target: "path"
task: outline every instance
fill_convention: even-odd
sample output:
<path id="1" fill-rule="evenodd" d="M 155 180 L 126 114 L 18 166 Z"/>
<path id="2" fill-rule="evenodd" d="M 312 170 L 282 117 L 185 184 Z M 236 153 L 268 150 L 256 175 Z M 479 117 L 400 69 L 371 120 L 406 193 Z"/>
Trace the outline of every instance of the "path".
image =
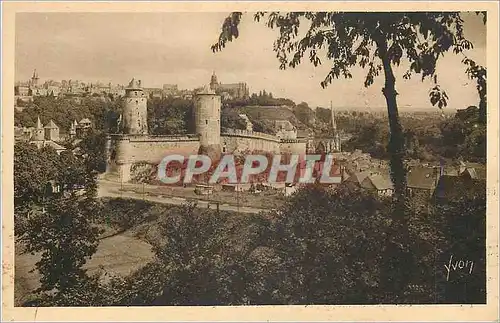
<path id="1" fill-rule="evenodd" d="M 182 205 L 188 201 L 184 198 L 154 194 L 146 192 L 145 194 L 135 192 L 134 189 L 142 189 L 143 185 L 130 183 L 123 184 L 103 179 L 99 179 L 98 184 L 98 197 L 116 197 L 136 199 L 145 200 L 153 202 L 175 205 Z M 243 213 L 258 213 L 267 210 L 245 206 L 236 206 L 228 204 L 220 204 L 219 209 L 223 211 L 227 211 Z M 209 203 L 211 208 L 215 210 L 216 206 L 215 202 L 211 202 L 204 200 L 196 199 L 197 207 L 202 208 L 208 208 Z M 160 188 L 159 186 L 145 184 L 144 186 L 148 189 Z"/>

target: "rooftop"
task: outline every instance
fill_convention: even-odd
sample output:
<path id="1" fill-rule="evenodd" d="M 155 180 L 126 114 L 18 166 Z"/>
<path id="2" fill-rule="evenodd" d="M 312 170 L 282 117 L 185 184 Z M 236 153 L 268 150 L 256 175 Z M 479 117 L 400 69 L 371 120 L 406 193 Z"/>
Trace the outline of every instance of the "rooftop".
<path id="1" fill-rule="evenodd" d="M 393 184 L 391 180 L 386 176 L 379 174 L 375 174 L 377 175 L 371 175 L 367 177 L 364 181 L 369 180 L 377 190 L 382 190 L 393 189 Z"/>
<path id="2" fill-rule="evenodd" d="M 345 181 L 347 181 L 352 182 L 360 184 L 364 179 L 370 175 L 369 172 L 357 172 L 353 174 Z"/>
<path id="3" fill-rule="evenodd" d="M 435 169 L 427 167 L 415 167 L 410 169 L 408 173 L 407 186 L 411 188 L 432 189 L 435 185 L 436 180 Z"/>
<path id="4" fill-rule="evenodd" d="M 210 88 L 208 85 L 205 85 L 201 90 L 197 92 L 197 94 L 206 95 L 215 95 L 215 92 L 211 89 Z"/>
<path id="5" fill-rule="evenodd" d="M 139 80 L 135 80 L 135 78 L 133 78 L 130 82 L 127 87 L 127 89 L 142 89 L 141 85 L 141 81 Z"/>
<path id="6" fill-rule="evenodd" d="M 439 179 L 434 195 L 439 198 L 444 198 L 453 200 L 455 199 L 459 200 L 465 197 L 473 197 L 481 191 L 485 192 L 486 188 L 486 181 L 482 180 L 472 179 L 466 177 L 445 175 Z"/>
<path id="7" fill-rule="evenodd" d="M 50 121 L 47 125 L 46 124 L 44 128 L 54 129 L 58 129 L 59 127 L 52 121 L 54 120 L 50 120 Z"/>

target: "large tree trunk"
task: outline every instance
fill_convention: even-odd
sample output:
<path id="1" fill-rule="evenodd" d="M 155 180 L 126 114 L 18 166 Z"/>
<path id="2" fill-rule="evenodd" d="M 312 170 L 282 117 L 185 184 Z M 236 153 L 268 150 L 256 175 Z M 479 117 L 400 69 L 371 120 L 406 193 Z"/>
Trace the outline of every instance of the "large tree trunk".
<path id="1" fill-rule="evenodd" d="M 392 214 L 392 224 L 387 236 L 382 277 L 382 282 L 385 293 L 385 300 L 391 303 L 398 302 L 405 302 L 402 298 L 404 292 L 409 284 L 413 261 L 408 249 L 409 238 L 408 223 L 408 214 L 406 204 L 406 169 L 404 164 L 405 154 L 405 148 L 403 132 L 399 117 L 396 97 L 397 93 L 395 87 L 395 79 L 390 60 L 387 51 L 387 41 L 383 36 L 377 41 L 379 58 L 382 60 L 385 78 L 385 84 L 382 91 L 386 100 L 390 132 L 390 137 L 388 145 L 388 151 L 390 155 L 390 167 L 391 179 L 394 186 L 394 190 Z"/>

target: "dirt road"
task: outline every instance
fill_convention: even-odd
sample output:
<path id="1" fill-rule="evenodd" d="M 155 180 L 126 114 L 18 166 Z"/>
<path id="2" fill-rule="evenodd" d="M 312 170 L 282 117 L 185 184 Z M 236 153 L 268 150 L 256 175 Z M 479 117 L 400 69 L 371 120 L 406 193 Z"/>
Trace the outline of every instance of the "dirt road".
<path id="1" fill-rule="evenodd" d="M 118 197 L 136 199 L 140 199 L 158 203 L 161 203 L 175 205 L 180 205 L 188 202 L 185 198 L 170 196 L 148 193 L 147 191 L 144 193 L 137 193 L 136 190 L 140 191 L 143 187 L 142 184 L 125 183 L 121 184 L 117 182 L 110 181 L 103 179 L 99 179 L 98 184 L 98 197 Z M 218 209 L 225 211 L 229 211 L 243 213 L 257 213 L 267 210 L 245 206 L 236 206 L 228 204 L 220 204 Z M 210 203 L 210 208 L 215 210 L 216 206 L 215 202 L 210 202 L 203 200 L 197 200 L 197 207 L 202 208 L 208 208 Z M 152 185 L 143 185 L 147 190 L 157 188 L 157 186 Z"/>

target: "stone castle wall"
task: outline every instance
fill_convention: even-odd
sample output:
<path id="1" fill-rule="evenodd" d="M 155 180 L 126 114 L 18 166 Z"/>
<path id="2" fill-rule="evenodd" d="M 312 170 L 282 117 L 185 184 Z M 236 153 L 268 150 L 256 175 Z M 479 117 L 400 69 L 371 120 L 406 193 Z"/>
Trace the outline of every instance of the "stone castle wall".
<path id="1" fill-rule="evenodd" d="M 116 151 L 114 160 L 119 164 L 143 162 L 152 163 L 159 163 L 166 155 L 177 154 L 186 156 L 197 153 L 200 145 L 199 136 L 140 136 L 124 135 L 116 137 L 114 146 Z"/>
<path id="2" fill-rule="evenodd" d="M 279 144 L 280 144 L 280 140 L 274 136 L 262 133 L 243 130 L 234 130 L 232 129 L 225 132 L 221 135 L 221 144 L 223 152 L 232 152 L 237 153 L 247 151 L 264 151 L 268 152 L 279 153 L 280 149 Z"/>
<path id="3" fill-rule="evenodd" d="M 280 141 L 280 152 L 283 154 L 294 154 L 302 156 L 306 153 L 306 149 L 307 143 L 305 140 L 291 139 L 284 139 Z"/>
<path id="4" fill-rule="evenodd" d="M 107 170 L 111 173 L 120 173 L 124 181 L 130 180 L 130 168 L 132 164 L 141 163 L 159 164 L 165 156 L 175 154 L 186 156 L 197 154 L 200 147 L 200 141 L 198 135 L 174 136 L 129 135 L 114 135 L 110 137 L 108 145 L 109 149 L 110 164 Z M 247 151 L 262 151 L 279 154 L 289 153 L 303 155 L 305 152 L 306 142 L 299 140 L 280 140 L 271 135 L 255 132 L 240 130 L 232 130 L 222 134 L 220 138 L 223 152 L 230 153 L 241 153 Z"/>

